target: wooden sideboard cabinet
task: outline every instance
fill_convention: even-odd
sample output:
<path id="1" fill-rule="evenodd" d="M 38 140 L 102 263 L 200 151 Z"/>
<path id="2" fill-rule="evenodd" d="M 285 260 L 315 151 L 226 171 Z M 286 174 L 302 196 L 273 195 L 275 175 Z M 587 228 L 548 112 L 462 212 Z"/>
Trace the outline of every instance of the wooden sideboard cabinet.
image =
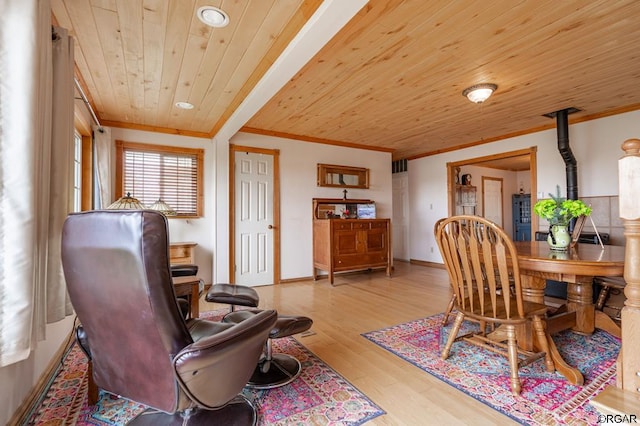
<path id="1" fill-rule="evenodd" d="M 387 275 L 391 275 L 392 260 L 391 253 L 391 228 L 390 219 L 357 219 L 327 218 L 317 217 L 318 207 L 314 201 L 313 238 L 313 257 L 314 267 L 313 278 L 317 279 L 320 271 L 327 271 L 330 283 L 334 284 L 334 273 L 384 268 Z M 353 205 L 355 201 L 366 201 L 361 204 L 372 203 L 367 200 L 349 200 L 343 201 L 338 199 L 334 202 Z"/>

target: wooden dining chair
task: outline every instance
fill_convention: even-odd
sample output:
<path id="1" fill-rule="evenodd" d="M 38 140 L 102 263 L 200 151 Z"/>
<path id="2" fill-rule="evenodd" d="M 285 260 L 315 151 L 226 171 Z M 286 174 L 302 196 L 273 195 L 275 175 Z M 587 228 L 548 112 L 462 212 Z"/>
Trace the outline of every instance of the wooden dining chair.
<path id="1" fill-rule="evenodd" d="M 437 241 L 454 290 L 454 306 L 458 312 L 447 341 L 441 355 L 442 359 L 448 359 L 454 342 L 461 339 L 488 350 L 506 356 L 509 362 L 511 391 L 519 395 L 521 388 L 518 369 L 544 357 L 547 371 L 555 370 L 550 356 L 544 319 L 548 307 L 542 304 L 524 301 L 515 245 L 503 229 L 489 220 L 476 216 L 461 215 L 443 219 L 435 229 Z M 533 330 L 532 340 L 537 344 L 537 351 L 529 351 L 519 348 L 516 335 L 517 326 L 521 330 Z M 478 331 L 458 336 L 462 323 L 467 318 L 481 323 Z M 485 324 L 490 325 L 493 332 L 488 334 Z"/>
<path id="2" fill-rule="evenodd" d="M 455 302 L 455 291 L 452 291 L 452 296 L 443 315 L 442 322 L 442 326 L 446 326 L 454 308 Z M 438 236 L 437 235 L 439 227 L 446 218 L 442 218 L 435 222 L 434 229 L 434 235 Z M 452 286 L 453 278 L 448 269 L 446 270 L 449 274 L 449 281 Z M 440 251 L 442 254 L 442 248 L 440 245 L 440 241 L 437 237 L 436 240 Z"/>

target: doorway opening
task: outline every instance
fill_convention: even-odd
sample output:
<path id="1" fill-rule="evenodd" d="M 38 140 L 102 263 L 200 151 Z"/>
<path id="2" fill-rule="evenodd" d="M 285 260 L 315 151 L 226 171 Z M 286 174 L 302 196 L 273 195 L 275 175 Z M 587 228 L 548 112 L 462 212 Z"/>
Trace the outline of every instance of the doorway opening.
<path id="1" fill-rule="evenodd" d="M 511 226 L 512 216 L 510 209 L 511 201 L 506 199 L 512 194 L 529 193 L 532 207 L 537 200 L 537 147 L 529 148 L 447 163 L 447 174 L 449 209 L 449 215 L 459 214 L 461 193 L 467 194 L 475 182 L 481 183 L 486 175 L 503 178 L 504 205 L 503 214 L 503 228 L 510 234 L 514 233 Z M 483 201 L 485 194 L 481 193 L 474 200 L 464 199 L 465 204 L 475 203 L 473 214 L 483 215 L 485 210 Z M 537 216 L 531 214 L 531 230 L 538 230 Z M 481 202 L 483 206 L 478 206 Z"/>

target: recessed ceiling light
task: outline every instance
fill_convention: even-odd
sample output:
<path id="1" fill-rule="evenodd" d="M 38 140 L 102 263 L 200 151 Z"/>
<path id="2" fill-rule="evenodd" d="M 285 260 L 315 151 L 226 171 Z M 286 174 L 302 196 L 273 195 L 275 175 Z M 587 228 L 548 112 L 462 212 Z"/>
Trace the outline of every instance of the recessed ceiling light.
<path id="1" fill-rule="evenodd" d="M 204 23 L 212 27 L 217 28 L 225 27 L 229 22 L 229 18 L 227 14 L 219 8 L 211 6 L 203 6 L 198 9 L 197 13 L 197 17 Z"/>
<path id="2" fill-rule="evenodd" d="M 195 108 L 194 107 L 194 105 L 190 103 L 186 102 L 176 102 L 175 106 L 179 108 L 187 110 Z"/>

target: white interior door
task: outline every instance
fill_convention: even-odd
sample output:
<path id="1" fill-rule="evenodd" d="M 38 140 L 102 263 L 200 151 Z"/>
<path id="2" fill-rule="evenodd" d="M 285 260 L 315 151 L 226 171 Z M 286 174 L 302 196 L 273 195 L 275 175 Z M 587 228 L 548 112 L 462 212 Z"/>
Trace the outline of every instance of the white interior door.
<path id="1" fill-rule="evenodd" d="M 266 154 L 235 151 L 235 283 L 250 286 L 269 285 L 274 283 L 273 199 L 274 183 L 273 156 Z"/>
<path id="2" fill-rule="evenodd" d="M 503 227 L 503 199 L 502 192 L 503 182 L 502 178 L 483 177 L 482 179 L 483 199 L 483 217 L 494 222 L 501 227 Z"/>
<path id="3" fill-rule="evenodd" d="M 393 255 L 394 259 L 405 260 L 409 260 L 409 256 L 408 243 L 409 239 L 408 196 L 408 173 L 397 173 L 392 175 L 392 195 L 393 219 L 392 223 L 393 247 Z"/>

